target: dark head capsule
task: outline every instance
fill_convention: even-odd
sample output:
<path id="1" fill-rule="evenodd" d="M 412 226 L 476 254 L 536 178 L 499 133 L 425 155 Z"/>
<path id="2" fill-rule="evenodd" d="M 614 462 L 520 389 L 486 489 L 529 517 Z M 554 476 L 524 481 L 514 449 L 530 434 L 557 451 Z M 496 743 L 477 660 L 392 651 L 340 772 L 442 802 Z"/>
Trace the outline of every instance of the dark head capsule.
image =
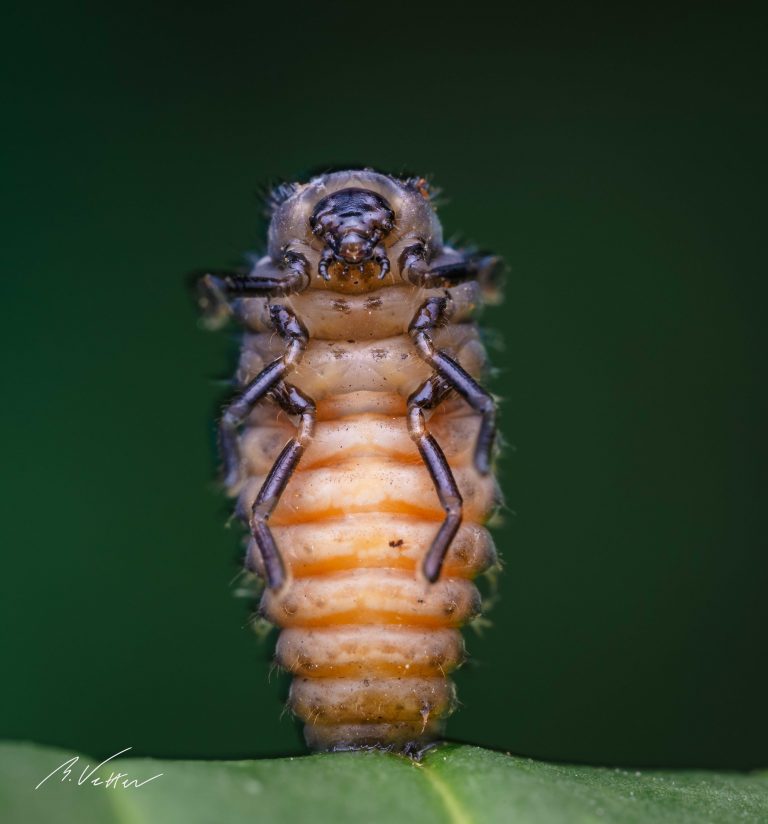
<path id="1" fill-rule="evenodd" d="M 380 278 L 384 278 L 391 268 L 385 247 L 381 243 L 392 230 L 394 223 L 394 213 L 384 198 L 369 190 L 357 188 L 347 188 L 323 198 L 314 209 L 309 220 L 312 233 L 326 245 L 318 267 L 319 275 L 329 281 L 328 267 L 332 261 L 339 261 L 347 272 L 350 265 L 359 266 L 372 259 L 380 266 Z"/>

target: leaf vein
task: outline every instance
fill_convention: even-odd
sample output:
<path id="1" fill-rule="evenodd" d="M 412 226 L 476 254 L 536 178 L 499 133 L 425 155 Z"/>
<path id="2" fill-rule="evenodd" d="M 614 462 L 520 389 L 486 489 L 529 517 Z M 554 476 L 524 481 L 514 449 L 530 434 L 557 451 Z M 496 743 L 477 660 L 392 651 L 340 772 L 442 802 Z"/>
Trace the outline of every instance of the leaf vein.
<path id="1" fill-rule="evenodd" d="M 451 824 L 473 824 L 473 819 L 452 790 L 448 783 L 443 780 L 431 767 L 426 764 L 422 764 L 418 766 L 440 799 Z"/>

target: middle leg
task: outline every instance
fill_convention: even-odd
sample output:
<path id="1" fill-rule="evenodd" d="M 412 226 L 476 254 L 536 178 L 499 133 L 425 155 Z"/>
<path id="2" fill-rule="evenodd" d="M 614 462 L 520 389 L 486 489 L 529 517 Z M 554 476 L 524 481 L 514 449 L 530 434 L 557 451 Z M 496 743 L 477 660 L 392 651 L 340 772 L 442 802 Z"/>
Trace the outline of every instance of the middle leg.
<path id="1" fill-rule="evenodd" d="M 436 297 L 427 299 L 419 308 L 409 327 L 409 333 L 423 359 L 433 367 L 440 377 L 461 395 L 471 407 L 481 415 L 481 426 L 476 441 L 474 458 L 475 466 L 480 474 L 486 475 L 490 470 L 496 433 L 496 410 L 493 398 L 480 384 L 465 371 L 457 361 L 442 350 L 436 350 L 430 333 L 444 322 L 447 310 L 448 302 L 446 298 Z"/>
<path id="2" fill-rule="evenodd" d="M 219 423 L 219 444 L 224 466 L 224 485 L 230 487 L 235 486 L 240 478 L 240 469 L 237 430 L 258 403 L 263 398 L 281 382 L 288 371 L 300 360 L 308 341 L 308 332 L 297 316 L 285 306 L 275 304 L 270 307 L 270 315 L 273 326 L 288 346 L 285 354 L 268 364 L 243 390 L 226 408 Z"/>
<path id="3" fill-rule="evenodd" d="M 262 559 L 268 588 L 278 589 L 285 579 L 285 566 L 267 522 L 277 504 L 313 435 L 316 419 L 315 403 L 295 386 L 281 382 L 269 394 L 287 413 L 300 416 L 297 434 L 285 446 L 271 468 L 253 504 L 250 525 L 252 535 Z M 249 570 L 254 571 L 256 567 L 250 549 L 245 564 Z"/>

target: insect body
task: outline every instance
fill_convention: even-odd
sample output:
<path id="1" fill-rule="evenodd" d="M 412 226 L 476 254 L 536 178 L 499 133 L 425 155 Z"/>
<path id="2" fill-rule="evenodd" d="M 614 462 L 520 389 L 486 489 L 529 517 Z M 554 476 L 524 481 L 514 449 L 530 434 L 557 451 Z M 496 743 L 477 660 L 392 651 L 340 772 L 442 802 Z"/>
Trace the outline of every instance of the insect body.
<path id="1" fill-rule="evenodd" d="M 260 611 L 282 630 L 277 646 L 277 663 L 294 674 L 288 705 L 305 723 L 305 738 L 312 749 L 341 749 L 374 746 L 415 751 L 438 736 L 455 703 L 454 685 L 446 676 L 461 663 L 465 651 L 458 627 L 479 611 L 479 594 L 470 579 L 496 562 L 495 549 L 484 523 L 498 497 L 491 471 L 496 406 L 477 381 L 486 360 L 473 317 L 498 268 L 498 260 L 446 247 L 425 183 L 362 170 L 326 174 L 301 185 L 283 186 L 273 195 L 267 254 L 244 273 L 209 273 L 200 280 L 201 303 L 212 318 L 233 313 L 245 327 L 238 377 L 242 389 L 220 418 L 220 440 L 226 483 L 252 533 L 245 564 L 267 581 Z"/>

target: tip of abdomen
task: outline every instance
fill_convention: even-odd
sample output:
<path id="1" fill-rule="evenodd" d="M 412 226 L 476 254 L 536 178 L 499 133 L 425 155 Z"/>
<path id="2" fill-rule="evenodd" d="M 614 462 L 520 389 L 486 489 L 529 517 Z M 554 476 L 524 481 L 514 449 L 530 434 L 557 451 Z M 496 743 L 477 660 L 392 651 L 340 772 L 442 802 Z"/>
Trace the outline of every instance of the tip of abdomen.
<path id="1" fill-rule="evenodd" d="M 444 720 L 453 710 L 456 704 L 455 689 L 451 681 L 443 677 L 345 678 L 300 678 L 293 680 L 290 692 L 289 704 L 293 712 L 305 722 L 305 739 L 312 750 L 333 750 L 375 747 L 401 751 L 418 750 L 441 736 Z"/>
<path id="2" fill-rule="evenodd" d="M 425 749 L 442 738 L 445 721 L 438 719 L 429 722 L 425 725 L 400 722 L 381 724 L 315 724 L 307 723 L 304 728 L 304 735 L 307 746 L 315 752 L 334 752 L 365 749 L 380 749 L 412 756 L 417 756 Z"/>

